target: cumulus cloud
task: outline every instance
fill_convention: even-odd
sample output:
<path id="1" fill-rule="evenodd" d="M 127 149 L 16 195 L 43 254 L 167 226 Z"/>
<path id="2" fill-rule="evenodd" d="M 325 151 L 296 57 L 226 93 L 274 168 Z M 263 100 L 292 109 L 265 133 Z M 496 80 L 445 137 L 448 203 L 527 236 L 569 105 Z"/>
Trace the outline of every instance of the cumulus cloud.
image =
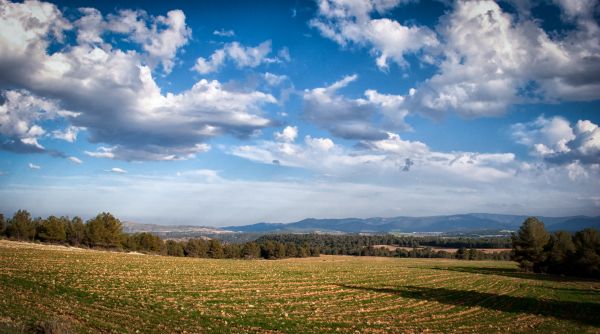
<path id="1" fill-rule="evenodd" d="M 296 126 L 286 126 L 282 132 L 276 132 L 275 134 L 275 138 L 277 141 L 286 142 L 294 142 L 298 134 L 298 130 Z"/>
<path id="2" fill-rule="evenodd" d="M 331 39 L 342 46 L 350 44 L 370 47 L 373 54 L 376 58 L 376 65 L 383 70 L 388 69 L 390 59 L 401 66 L 406 66 L 405 54 L 416 53 L 424 49 L 436 47 L 438 43 L 435 33 L 426 27 L 418 26 L 405 26 L 396 21 L 386 18 L 371 19 L 371 14 L 376 13 L 380 15 L 406 1 L 395 0 L 389 1 L 368 0 L 354 1 L 330 0 L 319 0 L 318 5 L 318 15 L 309 22 L 310 26 L 319 30 L 322 36 Z"/>
<path id="3" fill-rule="evenodd" d="M 597 22 L 589 17 L 593 12 L 587 2 L 559 1 L 566 16 L 576 23 L 576 29 L 560 34 L 548 34 L 541 28 L 539 20 L 528 15 L 507 13 L 494 1 L 457 1 L 450 12 L 441 18 L 438 27 L 441 55 L 435 63 L 439 72 L 422 83 L 411 100 L 412 109 L 434 114 L 452 110 L 468 117 L 488 116 L 502 114 L 513 104 L 547 101 L 573 100 L 578 101 L 599 99 L 600 88 L 600 28 Z"/>
<path id="4" fill-rule="evenodd" d="M 304 105 L 304 117 L 329 131 L 336 136 L 347 139 L 381 139 L 387 137 L 387 131 L 394 130 L 405 130 L 409 128 L 403 118 L 409 113 L 403 106 L 404 96 L 381 94 L 374 90 L 365 90 L 365 98 L 353 99 L 337 94 L 338 90 L 358 79 L 357 74 L 345 77 L 329 86 L 305 90 L 303 95 Z M 375 120 L 378 115 L 384 116 L 379 120 Z"/>
<path id="5" fill-rule="evenodd" d="M 45 148 L 37 141 L 47 132 L 38 123 L 47 120 L 72 117 L 76 114 L 60 108 L 55 100 L 47 99 L 38 97 L 24 90 L 7 90 L 2 93 L 1 99 L 4 101 L 0 105 L 0 135 L 5 138 L 0 147 L 11 151 L 28 153 L 37 152 L 45 152 Z"/>
<path id="6" fill-rule="evenodd" d="M 152 68 L 160 64 L 165 73 L 170 73 L 173 67 L 177 52 L 182 46 L 186 45 L 191 35 L 191 29 L 187 27 L 185 14 L 180 10 L 172 10 L 168 12 L 166 16 L 150 16 L 144 11 L 122 10 L 116 15 L 109 15 L 107 27 L 110 31 L 125 34 L 130 40 L 139 44 L 146 53 L 148 66 Z"/>
<path id="7" fill-rule="evenodd" d="M 351 45 L 370 48 L 379 68 L 385 70 L 391 61 L 403 66 L 407 66 L 405 55 L 416 54 L 422 63 L 434 65 L 438 72 L 420 84 L 406 102 L 409 109 L 434 116 L 451 110 L 467 117 L 493 116 L 503 114 L 514 104 L 563 101 L 588 101 L 600 98 L 600 27 L 594 16 L 599 5 L 596 0 L 576 1 L 555 0 L 562 13 L 562 19 L 575 27 L 555 34 L 544 32 L 539 19 L 531 16 L 535 4 L 518 1 L 509 2 L 517 9 L 517 13 L 509 13 L 493 1 L 456 1 L 448 12 L 440 18 L 435 30 L 416 25 L 406 26 L 385 16 L 390 9 L 400 5 L 402 1 L 382 1 L 368 0 L 358 1 L 320 0 L 317 15 L 308 24 L 319 30 L 322 36 L 333 40 L 342 46 Z"/>
<path id="8" fill-rule="evenodd" d="M 440 183 L 451 182 L 458 184 L 463 181 L 492 182 L 513 178 L 522 168 L 521 164 L 512 153 L 445 152 L 432 151 L 427 145 L 421 142 L 404 140 L 394 133 L 387 133 L 385 139 L 361 141 L 359 145 L 352 150 L 336 144 L 329 138 L 314 138 L 306 135 L 303 142 L 299 143 L 293 140 L 280 140 L 281 133 L 275 133 L 275 141 L 261 141 L 255 145 L 246 145 L 235 147 L 229 153 L 254 161 L 269 164 L 276 160 L 278 165 L 291 167 L 304 168 L 331 177 L 358 182 L 369 182 L 374 178 L 380 178 L 386 182 L 398 182 L 402 172 L 410 172 L 412 181 L 419 179 L 437 179 Z"/>
<path id="9" fill-rule="evenodd" d="M 19 87 L 18 97 L 5 99 L 4 104 L 22 100 L 22 96 L 32 96 L 45 103 L 52 101 L 57 105 L 55 114 L 60 114 L 60 110 L 73 111 L 68 116 L 72 126 L 86 128 L 90 141 L 112 149 L 100 152 L 106 157 L 127 160 L 165 160 L 184 159 L 207 150 L 206 141 L 213 137 L 226 134 L 245 137 L 272 123 L 262 115 L 262 105 L 278 102 L 272 95 L 256 91 L 234 91 L 223 86 L 220 82 L 203 80 L 196 82 L 191 88 L 176 94 L 161 91 L 153 78 L 152 70 L 158 62 L 166 72 L 170 69 L 177 50 L 189 34 L 182 11 L 171 11 L 165 16 L 152 17 L 142 12 L 123 10 L 104 19 L 107 29 L 141 45 L 143 53 L 133 50 L 123 50 L 112 46 L 102 39 L 102 34 L 89 31 L 90 24 L 68 22 L 54 5 L 36 2 L 17 3 L 3 2 L 0 23 L 0 70 L 3 74 L 0 80 L 0 88 L 6 92 L 9 87 Z M 4 112 L 2 117 L 11 117 L 18 126 L 3 130 L 2 135 L 11 141 L 3 144 L 3 148 L 20 146 L 41 150 L 37 141 L 43 132 L 39 124 L 41 117 L 25 116 L 35 114 L 21 109 L 13 114 Z M 52 53 L 47 52 L 51 37 L 58 39 L 64 29 L 78 29 L 88 29 L 78 40 L 78 44 L 68 45 Z M 100 15 L 95 10 L 83 10 L 83 18 Z M 30 18 L 40 13 L 45 13 L 36 18 L 36 28 L 32 30 Z M 28 104 L 34 111 L 40 109 L 36 104 Z"/>
<path id="10" fill-rule="evenodd" d="M 215 51 L 208 59 L 201 57 L 197 58 L 195 65 L 193 68 L 197 73 L 206 74 L 219 71 L 225 63 L 227 59 L 231 60 L 239 68 L 254 68 L 265 63 L 273 63 L 285 61 L 290 61 L 289 54 L 287 51 L 277 57 L 268 57 L 272 50 L 271 41 L 267 40 L 254 47 L 244 46 L 237 42 L 228 43 L 222 48 Z"/>
<path id="11" fill-rule="evenodd" d="M 596 165 L 600 164 L 600 130 L 598 125 L 588 120 L 580 120 L 574 125 L 562 117 L 556 116 L 551 118 L 547 118 L 542 115 L 532 122 L 515 124 L 511 127 L 513 135 L 517 142 L 530 147 L 532 154 L 541 157 L 546 161 L 552 163 L 568 165 L 571 172 L 581 176 L 583 174 L 578 172 L 580 164 L 587 165 Z"/>
<path id="12" fill-rule="evenodd" d="M 153 69 L 160 64 L 164 73 L 170 73 L 174 65 L 177 53 L 180 48 L 186 45 L 191 35 L 191 29 L 186 25 L 184 13 L 180 10 L 169 11 L 166 16 L 152 16 L 142 10 L 121 10 L 116 14 L 111 14 L 105 19 L 101 12 L 94 8 L 79 8 L 82 16 L 72 24 L 77 28 L 77 44 L 94 44 L 107 48 L 111 47 L 103 39 L 102 35 L 109 32 L 124 35 L 125 40 L 138 44 L 144 52 L 143 56 L 146 64 Z"/>

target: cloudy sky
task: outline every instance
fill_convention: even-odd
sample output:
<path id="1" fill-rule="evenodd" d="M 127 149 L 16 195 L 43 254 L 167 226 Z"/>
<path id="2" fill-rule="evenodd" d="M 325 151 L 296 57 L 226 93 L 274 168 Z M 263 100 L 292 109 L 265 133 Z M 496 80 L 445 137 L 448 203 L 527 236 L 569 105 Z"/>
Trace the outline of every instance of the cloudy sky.
<path id="1" fill-rule="evenodd" d="M 41 217 L 49 214 L 90 216 L 108 210 L 122 219 L 165 224 L 183 223 L 222 226 L 261 222 L 287 222 L 309 217 L 321 218 L 448 214 L 475 212 L 548 215 L 599 215 L 600 209 L 600 5 L 598 1 L 463 1 L 359 0 L 277 1 L 257 5 L 247 0 L 233 3 L 69 1 L 52 3 L 32 1 L 17 3 L 0 0 L 0 211 L 9 215 L 22 207 Z"/>

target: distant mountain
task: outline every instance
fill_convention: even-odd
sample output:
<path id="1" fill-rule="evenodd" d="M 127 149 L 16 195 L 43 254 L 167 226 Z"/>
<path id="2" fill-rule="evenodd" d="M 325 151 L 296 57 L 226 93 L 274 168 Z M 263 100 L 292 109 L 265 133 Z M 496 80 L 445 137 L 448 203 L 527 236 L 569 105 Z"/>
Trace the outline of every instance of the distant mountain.
<path id="1" fill-rule="evenodd" d="M 278 224 L 263 223 L 241 226 L 229 226 L 222 229 L 239 232 L 254 233 L 306 233 L 310 232 L 333 233 L 376 233 L 399 232 L 459 232 L 513 230 L 518 229 L 527 216 L 478 213 L 467 214 L 423 217 L 402 217 L 382 218 L 378 217 L 362 219 L 358 218 L 330 219 L 320 219 L 310 218 L 287 224 L 276 223 Z M 539 217 L 545 224 L 547 229 L 551 231 L 561 230 L 576 231 L 589 227 L 600 229 L 600 217 L 576 216 L 568 217 Z"/>
<path id="2" fill-rule="evenodd" d="M 187 225 L 168 225 L 148 224 L 125 221 L 123 223 L 123 232 L 128 233 L 151 232 L 149 233 L 160 234 L 174 233 L 183 234 L 187 233 L 192 234 L 214 234 L 233 233 L 233 231 L 223 229 L 214 227 Z"/>

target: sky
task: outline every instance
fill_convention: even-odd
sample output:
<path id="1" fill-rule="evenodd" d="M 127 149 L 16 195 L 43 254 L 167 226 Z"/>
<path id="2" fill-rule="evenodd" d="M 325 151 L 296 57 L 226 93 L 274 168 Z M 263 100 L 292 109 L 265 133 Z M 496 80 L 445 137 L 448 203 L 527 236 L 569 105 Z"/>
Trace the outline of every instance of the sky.
<path id="1" fill-rule="evenodd" d="M 34 216 L 61 215 L 89 217 L 108 210 L 122 220 L 150 223 L 225 226 L 269 222 L 290 222 L 306 218 L 422 216 L 476 212 L 553 216 L 600 215 L 600 3 L 596 0 L 508 1 L 454 1 L 361 0 L 190 2 L 107 1 L 15 2 L 0 0 L 0 211 L 9 216 L 18 209 L 28 209 Z"/>

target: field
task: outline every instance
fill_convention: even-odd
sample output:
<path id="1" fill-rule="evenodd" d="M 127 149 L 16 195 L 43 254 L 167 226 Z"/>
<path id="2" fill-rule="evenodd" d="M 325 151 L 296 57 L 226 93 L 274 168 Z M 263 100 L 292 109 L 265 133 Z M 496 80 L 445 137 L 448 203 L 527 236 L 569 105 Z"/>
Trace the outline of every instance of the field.
<path id="1" fill-rule="evenodd" d="M 316 258 L 280 260 L 219 260 L 180 258 L 83 250 L 63 247 L 0 241 L 0 332 L 18 332 L 34 325 L 64 327 L 72 332 L 179 333 L 215 332 L 220 333 L 258 332 L 263 333 L 339 333 L 461 333 L 526 332 L 553 333 L 600 332 L 600 281 L 582 280 L 518 273 L 515 263 L 503 262 L 327 256 Z"/>

